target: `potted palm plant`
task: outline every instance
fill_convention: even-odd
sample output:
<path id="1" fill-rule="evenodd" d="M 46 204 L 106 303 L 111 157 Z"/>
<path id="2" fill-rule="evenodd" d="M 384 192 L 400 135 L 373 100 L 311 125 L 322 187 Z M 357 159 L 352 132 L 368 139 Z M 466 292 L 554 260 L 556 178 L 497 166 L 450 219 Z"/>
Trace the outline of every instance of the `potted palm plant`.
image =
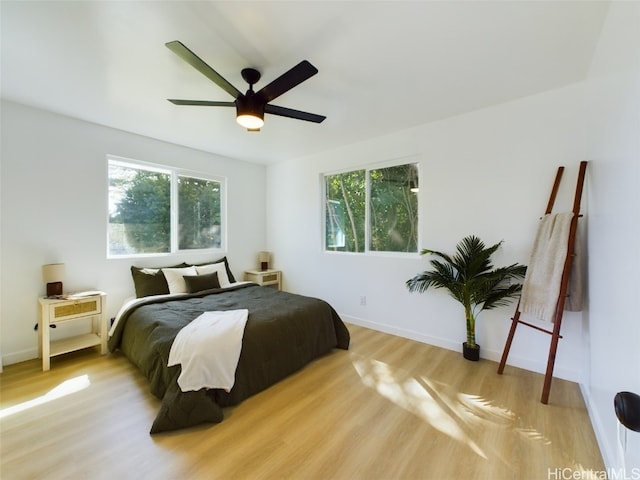
<path id="1" fill-rule="evenodd" d="M 457 244 L 456 253 L 452 256 L 434 250 L 422 249 L 421 254 L 431 254 L 439 257 L 430 261 L 433 270 L 423 272 L 406 281 L 406 285 L 410 292 L 424 292 L 430 287 L 447 289 L 453 298 L 462 304 L 465 311 L 467 340 L 463 344 L 463 357 L 469 360 L 478 360 L 480 347 L 476 344 L 475 327 L 477 316 L 481 311 L 507 305 L 511 299 L 518 296 L 522 288 L 521 283 L 512 283 L 511 280 L 524 278 L 527 266 L 515 264 L 506 267 L 494 268 L 490 258 L 503 242 L 500 242 L 488 248 L 478 237 L 472 235 L 464 238 Z"/>

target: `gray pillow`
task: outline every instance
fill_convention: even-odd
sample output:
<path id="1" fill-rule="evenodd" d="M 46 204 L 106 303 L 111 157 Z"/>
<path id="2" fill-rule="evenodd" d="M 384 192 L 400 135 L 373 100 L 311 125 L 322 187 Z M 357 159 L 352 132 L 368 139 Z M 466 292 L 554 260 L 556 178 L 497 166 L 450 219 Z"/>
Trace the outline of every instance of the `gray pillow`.
<path id="1" fill-rule="evenodd" d="M 187 293 L 194 293 L 202 291 L 216 288 L 220 288 L 217 271 L 212 273 L 200 275 L 191 275 L 183 276 L 187 289 Z"/>

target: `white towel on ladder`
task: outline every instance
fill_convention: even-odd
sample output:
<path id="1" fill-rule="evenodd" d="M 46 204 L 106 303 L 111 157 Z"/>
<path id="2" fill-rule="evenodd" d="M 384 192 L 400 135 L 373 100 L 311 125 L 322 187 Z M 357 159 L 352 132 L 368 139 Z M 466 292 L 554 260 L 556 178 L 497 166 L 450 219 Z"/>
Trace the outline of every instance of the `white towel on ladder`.
<path id="1" fill-rule="evenodd" d="M 205 312 L 179 331 L 171 347 L 167 366 L 181 364 L 181 373 L 178 379 L 178 383 L 182 391 L 196 391 L 202 388 L 220 388 L 230 392 L 235 382 L 235 373 L 241 351 L 244 330 L 248 317 L 248 309 Z"/>
<path id="2" fill-rule="evenodd" d="M 553 321 L 559 296 L 563 271 L 568 251 L 568 245 L 571 222 L 573 217 L 573 211 L 568 213 L 548 214 L 543 217 L 538 228 L 524 282 L 520 302 L 519 311 L 524 314 L 530 314 L 542 320 Z"/>

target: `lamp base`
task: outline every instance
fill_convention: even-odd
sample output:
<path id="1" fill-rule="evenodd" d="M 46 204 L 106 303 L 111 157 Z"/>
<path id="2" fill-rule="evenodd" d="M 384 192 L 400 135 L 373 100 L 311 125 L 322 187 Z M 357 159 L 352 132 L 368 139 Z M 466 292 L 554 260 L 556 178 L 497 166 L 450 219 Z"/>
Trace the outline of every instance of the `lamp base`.
<path id="1" fill-rule="evenodd" d="M 63 291 L 63 283 L 61 282 L 49 282 L 51 283 L 47 283 L 46 292 L 47 297 L 51 297 L 55 296 L 62 295 Z"/>
<path id="2" fill-rule="evenodd" d="M 268 270 L 268 262 L 261 262 L 261 270 L 264 271 Z"/>

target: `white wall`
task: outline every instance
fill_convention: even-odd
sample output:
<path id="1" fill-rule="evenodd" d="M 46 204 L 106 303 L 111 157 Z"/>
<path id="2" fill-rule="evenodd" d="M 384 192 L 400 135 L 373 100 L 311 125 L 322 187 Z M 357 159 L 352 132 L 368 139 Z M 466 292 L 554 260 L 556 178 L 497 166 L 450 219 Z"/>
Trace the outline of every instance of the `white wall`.
<path id="1" fill-rule="evenodd" d="M 571 209 L 578 164 L 584 157 L 584 117 L 582 84 L 569 87 L 426 125 L 295 161 L 270 166 L 267 173 L 268 215 L 268 246 L 274 253 L 274 263 L 283 270 L 285 288 L 295 292 L 317 296 L 330 301 L 345 320 L 459 351 L 465 338 L 464 314 L 461 306 L 444 292 L 408 293 L 404 281 L 428 266 L 428 259 L 419 257 L 375 256 L 323 253 L 321 245 L 322 210 L 320 192 L 321 173 L 409 156 L 417 156 L 420 166 L 421 246 L 451 252 L 458 241 L 467 234 L 476 234 L 488 244 L 504 240 L 504 246 L 495 257 L 495 264 L 527 263 L 538 219 L 544 211 L 558 165 L 567 166 L 558 203 L 559 211 Z M 586 357 L 581 313 L 565 314 L 555 372 L 557 376 L 582 381 L 582 363 Z M 518 330 L 508 363 L 537 371 L 545 371 L 550 336 L 522 327 Z M 498 310 L 483 312 L 479 320 L 478 337 L 483 358 L 500 359 L 514 306 Z M 367 306 L 360 306 L 360 296 L 367 296 Z"/>
<path id="2" fill-rule="evenodd" d="M 588 200 L 589 205 L 590 283 L 590 307 L 588 312 L 590 329 L 590 375 L 585 387 L 593 421 L 607 466 L 620 469 L 624 466 L 623 450 L 618 443 L 617 421 L 612 407 L 615 392 L 627 390 L 640 394 L 640 317 L 637 312 L 640 290 L 640 6 L 638 2 L 614 2 L 611 6 L 586 83 L 588 155 L 592 160 Z M 626 454 L 627 478 L 640 478 L 640 433 L 628 431 Z"/>
<path id="3" fill-rule="evenodd" d="M 0 344 L 4 365 L 37 357 L 37 335 L 33 328 L 38 316 L 37 298 L 44 294 L 41 264 L 63 261 L 66 265 L 65 290 L 97 288 L 108 292 L 108 314 L 113 317 L 124 299 L 134 294 L 130 273 L 130 265 L 164 265 L 184 261 L 203 261 L 227 254 L 235 275 L 241 278 L 244 269 L 255 268 L 257 252 L 265 249 L 265 167 L 229 159 L 77 120 L 13 103 L 2 101 L 1 148 L 1 268 L 0 319 L 2 338 Z M 107 177 L 106 154 L 174 166 L 227 177 L 228 190 L 228 250 L 219 254 L 179 254 L 149 259 L 106 260 Z"/>
<path id="4" fill-rule="evenodd" d="M 472 232 L 489 242 L 506 240 L 496 263 L 527 262 L 536 220 L 544 208 L 557 165 L 566 164 L 562 196 L 556 202 L 569 210 L 579 160 L 589 160 L 580 228 L 586 232 L 588 291 L 584 313 L 565 314 L 555 375 L 580 382 L 606 465 L 618 479 L 640 475 L 640 434 L 628 430 L 623 448 L 613 407 L 614 393 L 625 390 L 640 393 L 640 324 L 636 305 L 640 290 L 640 28 L 640 2 L 613 2 L 586 82 L 501 105 L 291 162 L 270 166 L 267 173 L 268 214 L 268 243 L 278 267 L 283 268 L 286 289 L 328 299 L 346 320 L 456 350 L 465 338 L 461 307 L 443 293 L 407 294 L 403 281 L 428 265 L 425 259 L 382 256 L 341 255 L 322 253 L 321 240 L 320 174 L 417 154 L 422 174 L 420 197 L 422 228 L 420 246 L 450 250 L 461 237 Z M 543 372 L 548 350 L 548 336 L 520 327 L 508 363 Z M 481 315 L 478 337 L 485 358 L 499 359 L 513 307 Z M 358 305 L 361 295 L 367 296 L 367 306 Z"/>

